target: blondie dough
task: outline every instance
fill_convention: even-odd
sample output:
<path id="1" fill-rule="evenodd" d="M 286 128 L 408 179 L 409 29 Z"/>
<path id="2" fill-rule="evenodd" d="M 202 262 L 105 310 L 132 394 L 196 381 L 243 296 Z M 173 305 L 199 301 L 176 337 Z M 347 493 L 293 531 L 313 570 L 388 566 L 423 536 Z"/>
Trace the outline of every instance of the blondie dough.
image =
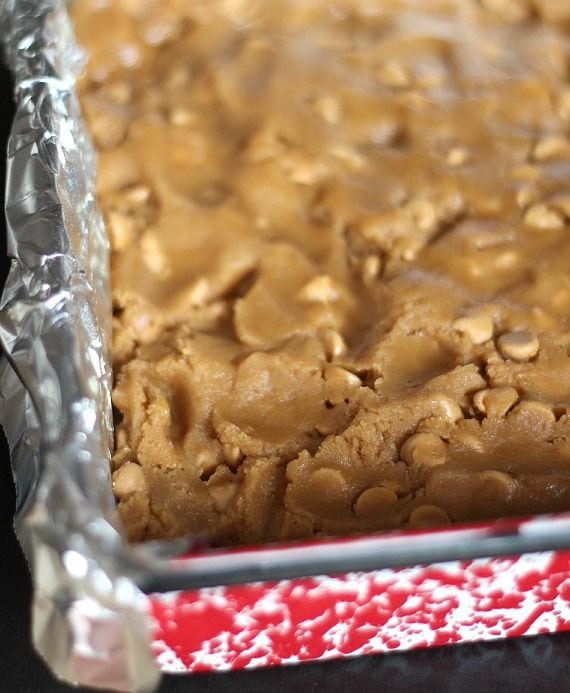
<path id="1" fill-rule="evenodd" d="M 100 159 L 98 193 L 112 244 L 116 439 L 112 478 L 120 515 L 132 541 L 199 533 L 215 544 L 247 543 L 365 532 L 570 509 L 570 3 L 553 0 L 146 0 L 77 0 L 72 7 L 79 37 L 90 56 L 80 98 Z"/>

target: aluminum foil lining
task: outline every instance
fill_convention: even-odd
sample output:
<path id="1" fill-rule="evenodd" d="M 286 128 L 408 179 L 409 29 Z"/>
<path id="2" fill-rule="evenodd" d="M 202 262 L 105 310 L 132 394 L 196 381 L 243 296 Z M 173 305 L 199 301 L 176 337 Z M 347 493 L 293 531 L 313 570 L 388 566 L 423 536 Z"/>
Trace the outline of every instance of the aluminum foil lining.
<path id="1" fill-rule="evenodd" d="M 0 338 L 5 354 L 0 364 L 0 417 L 9 442 L 17 494 L 16 531 L 32 568 L 34 585 L 33 624 L 34 644 L 58 676 L 82 684 L 122 690 L 154 690 L 159 676 L 151 650 L 146 598 L 136 585 L 145 562 L 127 547 L 119 530 L 109 476 L 109 461 L 112 433 L 110 394 L 111 374 L 109 358 L 110 304 L 107 239 L 94 199 L 95 156 L 82 122 L 73 85 L 84 61 L 76 44 L 63 0 L 0 0 L 0 31 L 6 59 L 14 77 L 17 110 L 8 147 L 6 210 L 11 268 L 0 306 Z"/>
<path id="2" fill-rule="evenodd" d="M 207 556 L 174 566 L 167 559 L 190 548 L 192 539 L 148 543 L 136 548 L 128 546 L 121 533 L 108 474 L 112 439 L 110 343 L 110 301 L 107 240 L 94 197 L 95 155 L 81 118 L 73 85 L 84 64 L 81 51 L 76 47 L 64 0 L 0 0 L 0 43 L 14 78 L 17 110 L 8 147 L 6 209 L 11 270 L 0 303 L 0 342 L 5 353 L 0 362 L 0 419 L 8 439 L 17 491 L 16 531 L 30 563 L 34 580 L 33 628 L 34 644 L 58 676 L 73 682 L 118 690 L 153 691 L 160 677 L 151 646 L 149 601 L 141 589 L 169 590 L 355 570 L 363 570 L 479 556 L 509 554 L 568 546 L 567 516 L 532 522 L 528 530 L 505 534 L 474 530 L 459 545 L 456 532 L 428 541 L 398 543 L 398 550 L 389 538 L 355 540 L 352 553 L 343 544 L 344 565 L 335 544 L 305 550 L 292 546 L 286 549 Z"/>

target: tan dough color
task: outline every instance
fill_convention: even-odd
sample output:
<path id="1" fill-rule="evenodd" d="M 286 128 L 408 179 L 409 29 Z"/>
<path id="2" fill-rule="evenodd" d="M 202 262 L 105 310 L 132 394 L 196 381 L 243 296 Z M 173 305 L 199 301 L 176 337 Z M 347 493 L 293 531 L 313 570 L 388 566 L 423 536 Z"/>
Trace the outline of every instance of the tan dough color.
<path id="1" fill-rule="evenodd" d="M 553 0 L 318 0 L 128 0 L 79 0 L 72 5 L 78 34 L 90 57 L 81 88 L 81 102 L 100 157 L 98 192 L 112 243 L 116 433 L 113 478 L 119 513 L 132 541 L 201 533 L 216 544 L 247 543 L 355 533 L 570 509 L 570 4 Z"/>

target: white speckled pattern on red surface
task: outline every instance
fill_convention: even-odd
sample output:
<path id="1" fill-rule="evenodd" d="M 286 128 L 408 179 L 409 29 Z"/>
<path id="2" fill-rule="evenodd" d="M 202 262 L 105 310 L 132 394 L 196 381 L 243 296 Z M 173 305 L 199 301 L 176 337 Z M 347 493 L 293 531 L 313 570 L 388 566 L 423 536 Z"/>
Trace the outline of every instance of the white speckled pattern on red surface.
<path id="1" fill-rule="evenodd" d="M 533 553 L 511 558 L 490 558 L 361 573 L 212 588 L 152 595 L 151 602 L 156 625 L 155 646 L 159 665 L 165 671 L 203 671 L 235 669 L 318 660 L 435 646 L 452 643 L 514 637 L 570 629 L 570 551 Z"/>

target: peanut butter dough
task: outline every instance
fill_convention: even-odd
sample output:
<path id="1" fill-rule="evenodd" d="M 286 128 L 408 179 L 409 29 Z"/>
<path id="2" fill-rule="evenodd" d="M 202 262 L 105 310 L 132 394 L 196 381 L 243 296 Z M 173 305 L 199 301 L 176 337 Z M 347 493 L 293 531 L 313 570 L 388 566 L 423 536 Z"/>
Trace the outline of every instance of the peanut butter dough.
<path id="1" fill-rule="evenodd" d="M 98 192 L 112 243 L 116 433 L 113 480 L 119 511 L 131 541 L 200 533 L 216 544 L 247 543 L 365 532 L 570 509 L 570 3 L 555 0 L 143 0 L 79 0 L 72 5 L 78 33 L 91 58 L 81 86 L 81 102 L 100 157 Z"/>

